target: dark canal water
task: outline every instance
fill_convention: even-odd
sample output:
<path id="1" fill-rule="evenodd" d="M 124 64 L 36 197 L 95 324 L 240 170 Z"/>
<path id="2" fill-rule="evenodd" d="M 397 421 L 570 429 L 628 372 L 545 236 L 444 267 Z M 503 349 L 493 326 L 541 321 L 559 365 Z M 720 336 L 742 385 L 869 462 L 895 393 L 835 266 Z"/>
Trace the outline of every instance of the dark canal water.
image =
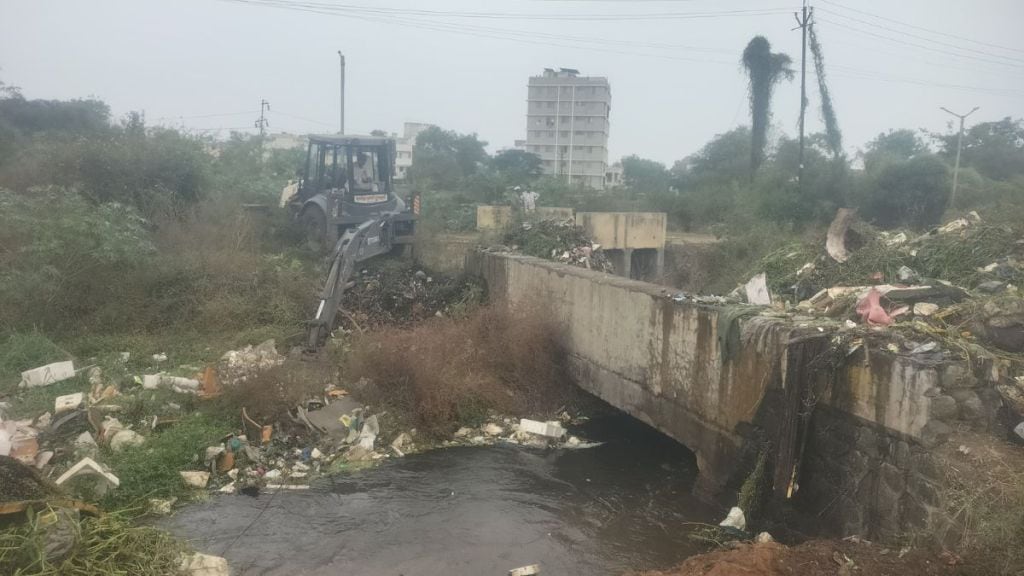
<path id="1" fill-rule="evenodd" d="M 686 522 L 714 522 L 723 512 L 689 495 L 697 470 L 693 456 L 686 449 L 644 425 L 625 416 L 608 416 L 593 420 L 577 432 L 589 439 L 607 442 L 599 447 L 574 450 L 539 450 L 510 445 L 452 448 L 387 460 L 379 467 L 316 482 L 311 489 L 258 496 L 227 495 L 183 509 L 165 523 L 173 532 L 192 541 L 199 551 L 226 557 L 237 574 L 307 574 L 373 576 L 505 575 L 512 568 L 539 562 L 542 575 L 619 574 L 626 570 L 666 568 L 697 552 Z"/>

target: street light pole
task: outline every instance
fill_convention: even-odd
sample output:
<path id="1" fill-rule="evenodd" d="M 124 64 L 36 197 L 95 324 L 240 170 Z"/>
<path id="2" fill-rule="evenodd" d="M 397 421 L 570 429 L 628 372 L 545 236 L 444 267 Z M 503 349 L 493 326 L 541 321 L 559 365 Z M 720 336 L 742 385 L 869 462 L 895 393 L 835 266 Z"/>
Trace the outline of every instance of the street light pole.
<path id="1" fill-rule="evenodd" d="M 969 112 L 963 115 L 955 113 L 944 107 L 940 107 L 940 109 L 958 118 L 959 118 L 959 132 L 957 144 L 957 151 L 955 161 L 952 190 L 949 204 L 950 208 L 954 206 L 958 183 L 958 179 L 962 146 L 962 141 L 964 133 L 964 127 L 965 119 L 979 109 L 979 107 L 975 107 Z"/>
<path id="2" fill-rule="evenodd" d="M 345 58 L 341 51 L 338 51 L 340 70 L 340 94 L 339 111 L 340 115 L 339 124 L 339 134 L 344 134 L 345 130 Z"/>

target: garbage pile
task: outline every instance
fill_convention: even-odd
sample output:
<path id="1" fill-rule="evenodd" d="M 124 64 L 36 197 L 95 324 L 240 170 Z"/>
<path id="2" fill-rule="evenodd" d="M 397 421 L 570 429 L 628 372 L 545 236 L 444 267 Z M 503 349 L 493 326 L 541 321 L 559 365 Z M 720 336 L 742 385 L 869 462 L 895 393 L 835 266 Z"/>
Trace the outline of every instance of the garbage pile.
<path id="1" fill-rule="evenodd" d="M 759 271 L 766 272 L 769 289 L 795 301 L 807 299 L 823 289 L 841 286 L 852 287 L 884 284 L 903 285 L 929 285 L 945 283 L 990 294 L 1001 292 L 1024 283 L 1024 241 L 1019 232 L 1010 228 L 985 224 L 975 212 L 921 235 L 915 235 L 909 231 L 891 232 L 879 231 L 864 223 L 852 219 L 850 213 L 840 210 L 824 244 L 803 244 L 787 247 L 768 255 L 760 262 Z"/>
<path id="2" fill-rule="evenodd" d="M 577 425 L 585 421 L 587 417 L 573 417 L 563 410 L 558 420 L 548 421 L 540 421 L 522 418 L 517 421 L 512 418 L 493 415 L 486 424 L 476 427 L 462 427 L 457 430 L 451 440 L 446 440 L 441 444 L 446 447 L 463 445 L 476 446 L 492 445 L 502 443 L 519 445 L 535 448 L 584 449 L 600 446 L 601 442 L 589 442 L 569 434 L 564 426 L 570 424 Z"/>
<path id="3" fill-rule="evenodd" d="M 786 299 L 796 313 L 831 318 L 857 325 L 911 327 L 929 337 L 975 340 L 1003 352 L 1024 353 L 1024 301 L 1018 287 L 1024 279 L 1024 241 L 1018 232 L 1004 227 L 985 225 L 975 212 L 914 238 L 909 232 L 880 232 L 854 219 L 849 211 L 841 210 L 830 228 L 825 247 L 798 246 L 771 254 L 760 263 L 766 275 L 756 276 L 738 294 L 752 304 L 785 306 Z"/>
<path id="4" fill-rule="evenodd" d="M 30 417 L 14 418 L 9 415 L 10 403 L 0 403 L 0 457 L 7 457 L 32 468 L 58 491 L 73 487 L 69 492 L 84 493 L 97 498 L 120 486 L 121 481 L 103 462 L 105 455 L 144 445 L 149 434 L 177 422 L 184 413 L 181 404 L 170 401 L 142 415 L 132 409 L 145 402 L 143 396 L 152 399 L 159 390 L 195 397 L 208 396 L 211 380 L 198 373 L 195 378 L 174 375 L 156 369 L 168 359 L 163 353 L 154 355 L 149 365 L 154 373 L 142 374 L 127 378 L 109 377 L 98 365 L 76 369 L 72 360 L 57 362 L 23 371 L 19 387 L 24 390 L 54 386 L 84 376 L 89 390 L 54 395 L 52 408 Z M 179 373 L 199 372 L 195 367 L 186 366 L 171 370 Z M 128 362 L 130 354 L 121 352 L 120 363 Z M 8 502 L 7 495 L 1 495 L 0 503 Z"/>
<path id="5" fill-rule="evenodd" d="M 920 361 L 938 363 L 953 358 L 987 361 L 1003 396 L 1012 406 L 1014 397 L 1024 400 L 1024 298 L 1018 287 L 1024 282 L 1024 239 L 1017 230 L 986 224 L 973 212 L 919 236 L 906 231 L 880 232 L 856 220 L 850 211 L 839 210 L 823 246 L 798 245 L 769 255 L 761 261 L 761 273 L 729 295 L 756 306 L 754 314 L 791 317 L 800 326 L 832 327 L 851 351 L 863 345 L 868 332 L 893 354 L 909 355 Z M 1018 413 L 1024 418 L 1024 401 Z"/>
<path id="6" fill-rule="evenodd" d="M 468 279 L 429 274 L 404 262 L 378 262 L 354 274 L 353 286 L 346 291 L 342 300 L 340 323 L 348 329 L 361 332 L 386 326 L 403 326 L 435 316 L 450 315 L 454 309 L 471 305 L 479 299 L 482 292 L 476 283 Z"/>
<path id="7" fill-rule="evenodd" d="M 613 266 L 601 248 L 600 244 L 594 243 L 572 219 L 564 220 L 544 220 L 533 223 L 524 223 L 518 228 L 513 229 L 506 234 L 503 242 L 513 250 L 528 255 L 571 264 L 589 269 L 610 273 L 614 273 Z"/>

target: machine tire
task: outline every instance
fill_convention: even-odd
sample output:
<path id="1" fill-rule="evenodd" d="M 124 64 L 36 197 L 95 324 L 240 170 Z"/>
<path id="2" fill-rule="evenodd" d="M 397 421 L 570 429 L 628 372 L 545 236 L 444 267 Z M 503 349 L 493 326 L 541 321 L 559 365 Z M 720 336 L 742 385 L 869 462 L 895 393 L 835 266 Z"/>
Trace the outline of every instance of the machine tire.
<path id="1" fill-rule="evenodd" d="M 317 254 L 321 254 L 326 252 L 328 248 L 327 235 L 327 220 L 323 210 L 316 206 L 308 206 L 300 215 L 299 221 L 304 234 L 304 246 L 309 250 Z"/>

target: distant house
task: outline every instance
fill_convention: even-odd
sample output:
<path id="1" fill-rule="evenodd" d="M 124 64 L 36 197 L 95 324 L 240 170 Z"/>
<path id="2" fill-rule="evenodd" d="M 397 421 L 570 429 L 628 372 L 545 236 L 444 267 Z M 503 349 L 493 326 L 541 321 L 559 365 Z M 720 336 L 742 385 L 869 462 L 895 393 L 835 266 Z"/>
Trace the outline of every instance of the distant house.
<path id="1" fill-rule="evenodd" d="M 414 146 L 418 134 L 433 124 L 416 122 L 405 122 L 403 128 L 403 133 L 401 137 L 396 139 L 396 152 L 395 171 L 394 178 L 397 180 L 404 180 L 407 176 L 408 169 L 412 166 Z"/>
<path id="2" fill-rule="evenodd" d="M 608 166 L 605 172 L 604 187 L 606 190 L 620 187 L 624 184 L 623 177 L 623 168 L 621 162 L 616 162 L 613 164 Z"/>

